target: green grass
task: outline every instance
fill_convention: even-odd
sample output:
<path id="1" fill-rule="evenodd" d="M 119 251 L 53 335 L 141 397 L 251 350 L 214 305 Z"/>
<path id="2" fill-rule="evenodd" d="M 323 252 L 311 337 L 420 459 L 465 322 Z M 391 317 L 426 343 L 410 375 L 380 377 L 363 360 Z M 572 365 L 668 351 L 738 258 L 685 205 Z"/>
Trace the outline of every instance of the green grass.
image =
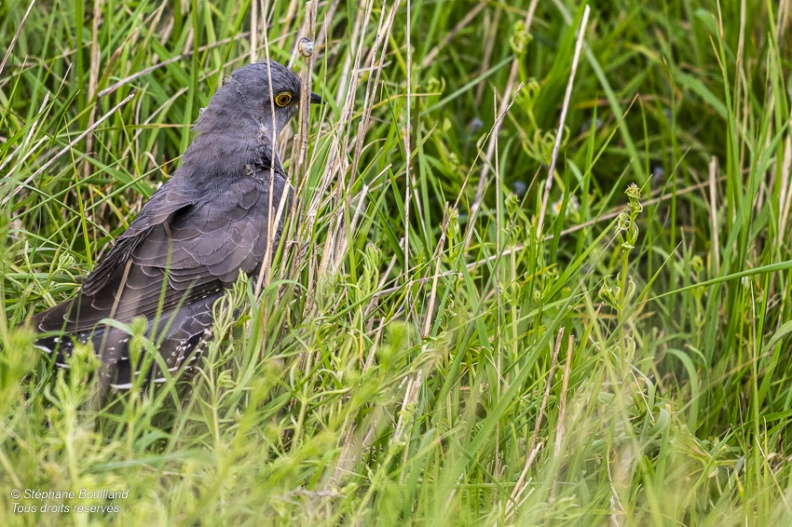
<path id="1" fill-rule="evenodd" d="M 614 1 L 592 4 L 540 238 L 536 227 L 584 7 L 570 1 L 540 2 L 526 29 L 530 1 L 497 2 L 409 0 L 397 1 L 320 1 L 313 28 L 304 1 L 100 2 L 36 2 L 23 25 L 28 2 L 0 1 L 0 151 L 0 217 L 2 293 L 0 320 L 0 522 L 4 525 L 651 525 L 791 525 L 792 328 L 790 234 L 790 2 Z M 31 315 L 68 297 L 176 165 L 191 138 L 191 125 L 227 73 L 257 56 L 308 67 L 292 53 L 307 26 L 317 41 L 311 84 L 327 103 L 312 111 L 307 161 L 301 164 L 292 131 L 281 138 L 281 156 L 299 187 L 301 209 L 263 282 L 241 280 L 226 301 L 245 307 L 237 319 L 220 314 L 217 335 L 188 398 L 175 381 L 150 393 L 136 389 L 100 410 L 91 409 L 91 349 L 79 349 L 66 376 L 31 346 L 35 335 L 22 325 Z M 122 499 L 12 499 L 12 489 L 75 491 L 82 489 L 129 491 Z M 71 512 L 13 512 L 13 506 L 68 505 Z M 79 505 L 118 506 L 118 512 L 76 512 Z M 138 336 L 141 353 L 152 346 Z"/>

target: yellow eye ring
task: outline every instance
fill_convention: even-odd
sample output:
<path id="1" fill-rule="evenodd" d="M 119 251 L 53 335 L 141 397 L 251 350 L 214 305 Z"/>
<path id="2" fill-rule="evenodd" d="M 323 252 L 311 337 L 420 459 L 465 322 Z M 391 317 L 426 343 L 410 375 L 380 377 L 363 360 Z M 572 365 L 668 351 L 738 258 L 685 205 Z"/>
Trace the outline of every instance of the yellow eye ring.
<path id="1" fill-rule="evenodd" d="M 287 92 L 282 92 L 277 94 L 274 100 L 277 106 L 284 107 L 290 103 L 292 99 L 292 95 Z"/>

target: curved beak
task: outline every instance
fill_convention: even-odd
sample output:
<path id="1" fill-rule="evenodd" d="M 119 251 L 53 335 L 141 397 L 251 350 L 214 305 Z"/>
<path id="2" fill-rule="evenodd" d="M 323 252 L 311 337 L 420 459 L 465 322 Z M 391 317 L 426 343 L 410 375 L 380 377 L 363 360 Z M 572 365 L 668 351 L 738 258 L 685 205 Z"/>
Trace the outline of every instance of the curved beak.
<path id="1" fill-rule="evenodd" d="M 309 102 L 310 100 L 310 104 L 319 104 L 323 102 L 323 100 L 321 96 L 313 92 L 311 92 Z"/>

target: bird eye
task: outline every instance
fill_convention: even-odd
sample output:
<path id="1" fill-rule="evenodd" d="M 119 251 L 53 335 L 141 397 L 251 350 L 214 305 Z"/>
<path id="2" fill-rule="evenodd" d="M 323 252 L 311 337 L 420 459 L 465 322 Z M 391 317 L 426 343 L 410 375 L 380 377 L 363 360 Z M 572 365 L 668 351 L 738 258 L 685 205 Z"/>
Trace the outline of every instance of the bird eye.
<path id="1" fill-rule="evenodd" d="M 282 107 L 286 106 L 290 103 L 292 99 L 292 95 L 287 92 L 282 92 L 277 94 L 274 100 L 277 106 Z"/>

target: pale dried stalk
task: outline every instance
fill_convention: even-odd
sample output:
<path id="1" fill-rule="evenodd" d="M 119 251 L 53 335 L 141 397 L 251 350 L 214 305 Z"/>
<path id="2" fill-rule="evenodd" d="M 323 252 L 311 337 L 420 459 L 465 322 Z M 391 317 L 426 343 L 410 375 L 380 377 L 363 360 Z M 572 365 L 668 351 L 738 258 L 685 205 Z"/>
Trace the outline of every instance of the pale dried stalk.
<path id="1" fill-rule="evenodd" d="M 710 208 L 710 218 L 713 238 L 712 242 L 713 254 L 713 260 L 715 275 L 719 275 L 720 264 L 719 231 L 717 221 L 717 184 L 716 186 L 718 167 L 718 161 L 716 156 L 712 156 L 709 166 L 709 186 Z"/>
<path id="2" fill-rule="evenodd" d="M 492 148 L 488 150 L 486 158 L 482 160 L 486 169 L 482 171 L 482 177 L 480 178 L 476 196 L 470 210 L 470 214 L 465 235 L 464 250 L 469 247 L 474 229 L 475 221 L 481 202 L 486 185 L 486 173 L 489 169 L 490 165 L 490 160 L 493 156 L 498 143 L 497 134 L 503 120 L 515 101 L 517 95 L 522 88 L 522 82 L 516 89 L 511 100 L 506 102 L 505 106 L 498 115 L 494 125 L 490 132 L 490 144 Z M 473 167 L 463 182 L 462 187 L 455 203 L 455 207 L 458 205 L 464 190 L 467 185 Z M 502 99 L 503 104 L 506 99 Z M 478 159 L 478 155 L 474 162 Z"/>
<path id="3" fill-rule="evenodd" d="M 405 138 L 405 150 L 406 154 L 405 165 L 405 190 L 404 209 L 405 213 L 404 224 L 404 275 L 406 280 L 408 275 L 410 254 L 409 237 L 410 227 L 409 229 L 411 189 L 413 185 L 412 174 L 410 170 L 411 158 L 411 71 L 412 64 L 411 47 L 411 0 L 407 0 L 406 31 L 406 104 L 407 108 Z M 409 290 L 405 296 L 405 305 L 409 307 L 411 302 Z"/>
<path id="4" fill-rule="evenodd" d="M 534 429 L 530 450 L 532 450 L 536 444 L 538 439 L 539 430 L 541 426 L 545 410 L 549 397 L 558 356 L 561 345 L 565 327 L 561 327 L 558 332 L 549 370 L 545 391 L 537 420 Z"/>
<path id="5" fill-rule="evenodd" d="M 424 315 L 424 322 L 420 337 L 424 340 L 421 351 L 424 353 L 428 350 L 429 342 L 427 338 L 430 333 L 436 299 L 438 279 L 441 276 L 440 271 L 441 259 L 444 249 L 449 221 L 450 216 L 449 211 L 448 204 L 445 205 L 444 218 L 440 239 L 434 253 L 435 263 L 435 271 L 432 280 L 432 285 L 426 312 Z M 420 370 L 408 380 L 408 388 L 403 402 L 402 409 L 394 438 L 400 437 L 401 432 L 406 409 L 408 404 L 413 404 L 417 400 L 418 392 L 422 382 L 422 376 L 423 372 Z M 407 457 L 409 450 L 405 448 L 403 454 L 405 464 L 407 461 Z"/>
<path id="6" fill-rule="evenodd" d="M 338 271 L 345 256 L 348 246 L 348 240 L 346 231 L 342 231 L 338 233 L 336 251 L 332 271 L 334 273 Z M 357 198 L 358 202 L 352 221 L 349 227 L 350 236 L 354 237 L 355 230 L 365 204 L 369 188 L 369 185 L 364 185 Z"/>
<path id="7" fill-rule="evenodd" d="M 370 15 L 372 4 L 371 0 L 360 0 L 357 10 L 357 17 L 352 29 L 352 35 L 349 41 L 349 49 L 351 50 L 354 43 L 359 42 L 359 47 L 362 47 L 363 43 L 360 35 L 365 33 Z M 336 100 L 341 100 L 342 97 L 348 97 L 349 91 L 347 83 L 350 82 L 350 77 L 357 69 L 357 65 L 355 62 L 359 60 L 360 54 L 360 48 L 354 58 L 348 53 L 346 54 L 344 64 L 341 69 L 341 74 L 339 78 L 339 86 Z"/>
<path id="8" fill-rule="evenodd" d="M 561 395 L 559 402 L 559 409 L 557 430 L 556 437 L 556 441 L 554 447 L 554 455 L 558 457 L 565 433 L 565 419 L 567 403 L 568 384 L 571 371 L 571 366 L 574 338 L 571 334 L 568 338 L 567 354 L 562 381 Z"/>
<path id="9" fill-rule="evenodd" d="M 525 479 L 530 468 L 542 443 L 538 443 L 538 437 L 552 385 L 552 382 L 557 360 L 563 337 L 565 327 L 561 327 L 558 332 L 549 370 L 548 377 L 543 398 L 535 425 L 529 449 L 529 455 L 520 477 L 512 493 L 506 508 L 506 518 L 507 522 L 511 519 L 516 509 L 517 503 L 525 489 Z"/>
<path id="10" fill-rule="evenodd" d="M 586 5 L 580 27 L 571 69 L 565 94 L 560 118 L 555 141 L 551 157 L 551 162 L 548 171 L 548 175 L 544 186 L 544 190 L 540 212 L 536 230 L 537 235 L 536 240 L 541 239 L 542 229 L 554 175 L 557 158 L 563 134 L 566 116 L 571 97 L 572 90 L 585 35 L 588 19 L 590 12 L 590 7 Z"/>
<path id="11" fill-rule="evenodd" d="M 92 31 L 90 54 L 89 79 L 87 92 L 87 96 L 89 103 L 93 100 L 95 95 L 98 81 L 100 57 L 100 53 L 98 41 L 98 31 L 102 20 L 101 15 L 100 0 L 94 0 L 93 10 Z M 85 147 L 85 153 L 90 156 L 93 150 L 94 138 L 93 134 L 89 134 L 86 138 Z M 91 167 L 91 163 L 87 160 L 81 164 L 82 178 L 86 178 L 90 175 Z M 96 116 L 97 104 L 92 104 L 87 123 L 89 127 L 94 123 Z"/>
<path id="12" fill-rule="evenodd" d="M 300 245 L 298 232 L 304 233 L 309 231 L 299 221 L 305 206 L 303 202 L 304 191 L 307 179 L 308 165 L 308 142 L 309 136 L 311 80 L 315 57 L 315 48 L 306 56 L 300 46 L 301 39 L 296 39 L 293 48 L 292 59 L 299 55 L 303 56 L 303 66 L 300 74 L 301 80 L 301 87 L 298 120 L 298 130 L 292 144 L 291 156 L 291 185 L 295 191 L 290 204 L 290 211 L 288 224 L 284 230 L 288 240 L 297 237 L 297 246 L 290 259 L 284 255 L 283 262 L 289 262 L 281 267 L 280 278 L 282 279 L 288 274 L 293 280 L 298 272 L 298 262 L 300 254 Z M 316 23 L 316 1 L 308 1 L 306 5 L 306 14 L 302 31 L 302 37 L 313 41 Z M 285 247 L 295 247 L 291 243 Z"/>
<path id="13" fill-rule="evenodd" d="M 485 13 L 484 25 L 485 27 L 486 41 L 484 45 L 484 50 L 482 54 L 481 66 L 479 70 L 479 75 L 482 76 L 490 69 L 494 45 L 499 35 L 496 28 L 500 25 L 501 10 L 497 9 L 492 20 L 489 19 L 488 13 Z M 481 104 L 486 83 L 480 82 L 476 90 L 475 97 L 476 107 Z"/>
<path id="14" fill-rule="evenodd" d="M 792 167 L 792 142 L 788 134 L 785 140 L 784 155 L 781 170 L 781 179 L 782 189 L 780 195 L 781 202 L 779 204 L 779 208 L 782 212 L 781 219 L 779 223 L 778 246 L 783 246 L 785 243 L 785 236 L 786 226 L 788 221 L 792 194 L 790 194 L 790 170 Z"/>
<path id="15" fill-rule="evenodd" d="M 398 2 L 394 2 L 389 17 L 385 19 L 385 9 L 382 10 L 378 26 L 377 37 L 369 55 L 370 65 L 368 69 L 373 71 L 368 80 L 362 110 L 362 114 L 354 144 L 355 151 L 345 193 L 348 197 L 355 182 L 357 169 L 361 155 L 364 141 L 374 103 L 373 95 L 377 90 L 386 47 L 384 43 L 391 30 L 398 6 Z M 336 213 L 335 229 L 328 238 L 329 242 L 325 251 L 336 255 L 333 261 L 332 271 L 337 272 L 343 260 L 347 245 L 343 211 L 340 207 Z M 381 48 L 379 66 L 375 65 L 376 53 Z M 346 137 L 341 149 L 345 151 L 350 147 Z M 341 186 L 337 186 L 338 202 L 341 203 Z M 315 204 L 321 195 L 321 191 L 315 195 Z M 326 270 L 326 264 L 319 267 L 322 273 Z M 357 78 L 363 70 L 358 70 L 353 78 Z M 344 206 L 348 206 L 352 203 L 348 198 Z M 322 262 L 326 263 L 330 261 L 324 257 Z M 308 216 L 314 218 L 313 214 Z"/>
<path id="16" fill-rule="evenodd" d="M 421 335 L 423 339 L 429 336 L 436 298 L 437 286 L 438 280 L 440 273 L 441 257 L 444 249 L 449 221 L 450 211 L 448 203 L 446 203 L 444 213 L 444 219 L 441 231 L 441 235 L 435 255 L 436 260 L 435 269 L 427 310 L 425 314 L 423 329 Z"/>
<path id="17" fill-rule="evenodd" d="M 317 50 L 323 47 L 325 42 L 328 28 L 326 23 L 322 27 L 315 41 L 316 49 Z M 335 12 L 341 0 L 333 0 L 326 12 L 325 21 L 332 20 L 334 19 Z"/>
<path id="18" fill-rule="evenodd" d="M 336 465 L 332 473 L 330 473 L 323 487 L 325 491 L 333 487 L 338 486 L 343 475 L 350 473 L 357 460 L 357 456 L 352 449 L 356 446 L 358 452 L 362 453 L 369 449 L 374 439 L 377 435 L 377 430 L 380 425 L 381 415 L 371 415 L 364 424 L 357 430 L 354 422 L 349 424 L 349 430 L 346 435 L 343 448 Z"/>
<path id="19" fill-rule="evenodd" d="M 258 44 L 257 40 L 258 34 L 258 23 L 259 19 L 258 12 L 258 2 L 255 0 L 251 1 L 250 24 L 250 63 L 255 63 L 257 59 Z"/>
<path id="20" fill-rule="evenodd" d="M 370 53 L 369 70 L 374 70 L 368 80 L 364 99 L 362 116 L 359 125 L 355 145 L 355 152 L 353 158 L 348 187 L 351 188 L 356 176 L 357 169 L 362 151 L 363 143 L 370 121 L 374 100 L 374 95 L 377 91 L 386 49 L 385 45 L 385 35 L 389 35 L 396 15 L 399 2 L 395 2 L 387 19 L 383 18 L 386 10 L 382 10 L 377 33 L 377 37 Z M 379 61 L 375 63 L 377 50 L 381 47 Z"/>
<path id="21" fill-rule="evenodd" d="M 273 227 L 275 224 L 273 214 L 274 174 L 274 163 L 271 163 L 269 176 L 270 184 L 268 202 L 268 217 L 267 240 L 264 258 L 254 289 L 254 295 L 258 300 L 263 286 L 270 284 L 271 276 L 272 247 L 275 234 Z M 262 31 L 267 66 L 267 80 L 269 93 L 274 93 L 270 68 L 270 58 L 269 45 L 266 30 Z M 276 146 L 275 126 L 270 131 L 271 153 L 271 159 L 275 160 L 277 155 Z M 270 97 L 271 124 L 276 122 L 274 98 Z M 267 0 L 262 7 L 262 17 L 265 18 L 268 11 L 269 4 Z M 265 328 L 267 320 L 266 306 L 262 306 L 262 317 Z M 288 195 L 288 186 L 286 186 L 281 197 L 281 203 Z M 262 343 L 262 353 L 265 346 L 264 339 Z"/>
<path id="22" fill-rule="evenodd" d="M 568 338 L 567 352 L 562 381 L 561 393 L 559 401 L 559 408 L 554 447 L 554 457 L 557 461 L 560 455 L 565 433 L 565 423 L 567 403 L 568 387 L 571 370 L 572 355 L 573 349 L 574 337 L 570 334 Z M 554 499 L 556 492 L 556 483 L 554 480 L 551 492 L 551 499 Z"/>
<path id="23" fill-rule="evenodd" d="M 482 200 L 490 164 L 494 151 L 497 145 L 497 139 L 502 121 L 510 106 L 509 99 L 506 94 L 511 93 L 517 78 L 519 62 L 519 57 L 515 57 L 512 64 L 509 76 L 501 103 L 501 107 L 498 112 L 498 116 L 491 132 L 488 145 L 476 194 L 470 211 L 468 232 L 465 239 L 464 249 L 468 249 L 472 236 L 472 227 Z M 536 8 L 538 4 L 538 0 L 532 0 L 524 21 L 525 31 L 529 32 L 532 25 Z M 519 90 L 519 86 L 514 95 Z"/>
<path id="24" fill-rule="evenodd" d="M 31 0 L 31 1 L 11 41 L 0 65 L 0 76 L 12 52 L 24 26 L 34 5 L 36 0 Z"/>
<path id="25" fill-rule="evenodd" d="M 788 0 L 782 0 L 779 4 L 778 11 L 777 22 L 776 24 L 778 36 L 778 42 L 779 48 L 783 43 L 786 30 L 790 20 L 790 6 L 792 3 Z"/>
<path id="26" fill-rule="evenodd" d="M 394 440 L 398 440 L 402 434 L 406 425 L 406 416 L 408 406 L 412 405 L 417 401 L 418 393 L 421 384 L 422 372 L 420 369 L 414 378 L 408 379 L 404 397 L 401 407 L 397 424 L 393 436 Z"/>
<path id="27" fill-rule="evenodd" d="M 496 393 L 498 400 L 501 397 L 503 377 L 502 372 L 502 330 L 503 308 L 501 301 L 501 284 L 506 283 L 502 265 L 497 265 L 496 274 L 498 280 L 495 285 L 495 290 L 497 310 L 496 331 L 496 339 L 497 343 L 496 350 Z M 501 234 L 503 230 L 501 219 L 500 175 L 498 150 L 494 150 L 495 163 L 494 172 L 495 176 L 496 198 L 496 254 L 500 254 L 502 250 L 502 241 Z M 500 477 L 502 471 L 500 456 L 500 423 L 497 422 L 495 432 L 495 465 L 494 472 L 496 477 Z M 493 94 L 493 101 L 495 107 L 497 104 L 497 96 Z"/>
<path id="28" fill-rule="evenodd" d="M 311 52 L 304 60 L 301 76 L 300 108 L 299 113 L 298 130 L 294 144 L 299 146 L 297 159 L 292 170 L 292 184 L 295 189 L 302 189 L 306 171 L 308 145 L 311 84 L 311 74 L 315 60 L 315 54 Z M 315 32 L 316 20 L 316 0 L 306 2 L 306 13 L 303 36 L 313 40 Z M 295 198 L 292 202 L 292 218 L 296 211 L 297 201 Z"/>
<path id="29" fill-rule="evenodd" d="M 509 522 L 513 516 L 519 501 L 526 488 L 526 478 L 532 464 L 544 444 L 540 442 L 536 447 L 531 450 L 527 458 L 522 472 L 513 490 L 509 500 L 506 506 L 506 522 Z"/>
<path id="30" fill-rule="evenodd" d="M 365 14 L 360 9 L 353 31 L 352 43 L 357 42 L 357 50 L 353 59 L 348 57 L 341 75 L 342 81 L 339 89 L 338 98 L 344 97 L 344 103 L 339 120 L 332 134 L 333 139 L 331 143 L 324 176 L 320 182 L 305 216 L 306 221 L 305 230 L 310 233 L 315 218 L 326 191 L 332 182 L 343 176 L 348 166 L 346 159 L 341 154 L 345 149 L 348 139 L 347 129 L 352 119 L 355 103 L 355 95 L 359 65 L 371 11 L 373 7 L 373 0 L 369 0 L 366 4 Z M 342 201 L 341 186 L 337 184 L 333 198 L 339 204 L 335 214 L 335 227 L 328 228 L 328 234 L 324 244 L 323 256 L 316 270 L 316 276 L 309 276 L 308 291 L 312 292 L 318 279 L 324 274 L 330 255 L 335 253 L 335 246 L 342 213 L 340 209 Z M 306 304 L 306 312 L 312 308 L 312 304 L 309 300 Z M 349 85 L 345 88 L 346 77 L 349 77 Z M 350 70 L 350 60 L 352 65 Z"/>
<path id="31" fill-rule="evenodd" d="M 38 131 L 38 123 L 49 101 L 51 92 L 47 91 L 45 95 L 34 120 L 30 127 L 29 131 L 21 145 L 12 151 L 0 165 L 0 173 L 2 173 L 5 167 L 17 154 L 27 150 L 28 153 L 20 158 L 19 162 L 16 163 L 17 166 L 22 166 L 25 160 L 43 144 L 49 141 L 48 137 L 40 138 L 33 147 L 29 151 L 27 148 L 35 132 Z"/>
<path id="32" fill-rule="evenodd" d="M 452 41 L 454 37 L 468 25 L 488 4 L 486 1 L 481 1 L 478 5 L 468 12 L 457 24 L 450 32 L 448 32 L 440 43 L 429 51 L 422 62 L 421 67 L 424 68 L 428 68 L 432 63 L 439 53 L 442 50 Z"/>

